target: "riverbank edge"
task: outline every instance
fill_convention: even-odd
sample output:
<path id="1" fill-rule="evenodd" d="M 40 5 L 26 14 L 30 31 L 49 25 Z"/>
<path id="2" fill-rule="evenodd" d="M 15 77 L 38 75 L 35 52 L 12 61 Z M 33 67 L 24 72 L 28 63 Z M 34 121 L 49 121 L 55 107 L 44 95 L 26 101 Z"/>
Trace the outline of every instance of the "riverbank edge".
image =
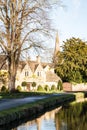
<path id="1" fill-rule="evenodd" d="M 52 109 L 62 105 L 69 102 L 75 101 L 75 95 L 71 94 L 67 94 L 66 96 L 66 94 L 62 96 L 57 97 L 59 96 L 54 96 L 44 99 L 31 103 L 23 105 L 22 106 L 7 110 L 0 112 L 0 126 L 3 125 L 8 124 L 12 122 L 21 120 L 26 118 L 31 119 L 33 119 L 39 116 L 47 111 L 51 110 Z"/>

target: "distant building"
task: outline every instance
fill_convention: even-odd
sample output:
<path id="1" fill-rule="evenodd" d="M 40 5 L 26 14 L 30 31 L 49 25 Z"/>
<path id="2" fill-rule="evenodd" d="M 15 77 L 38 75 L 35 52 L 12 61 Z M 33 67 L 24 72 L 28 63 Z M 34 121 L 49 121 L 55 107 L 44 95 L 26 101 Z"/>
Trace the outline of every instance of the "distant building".
<path id="1" fill-rule="evenodd" d="M 43 63 L 40 61 L 40 57 L 38 55 L 36 61 L 29 61 L 31 60 L 24 62 L 22 61 L 19 65 L 19 67 L 17 73 L 16 82 L 16 86 L 18 85 L 22 85 L 20 84 L 24 81 L 28 82 L 27 83 L 27 88 L 30 89 L 32 88 L 32 82 L 36 82 L 37 87 L 39 85 L 43 85 L 41 86 L 46 85 L 48 85 L 50 87 L 53 85 L 57 86 L 58 82 L 60 79 L 54 72 L 54 67 L 52 63 Z"/>

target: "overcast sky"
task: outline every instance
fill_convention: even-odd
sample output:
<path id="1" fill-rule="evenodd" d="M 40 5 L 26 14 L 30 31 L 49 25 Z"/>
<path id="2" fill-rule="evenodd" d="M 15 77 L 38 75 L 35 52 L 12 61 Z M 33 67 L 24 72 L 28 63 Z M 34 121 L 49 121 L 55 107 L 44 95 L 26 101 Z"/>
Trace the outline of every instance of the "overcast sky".
<path id="1" fill-rule="evenodd" d="M 81 38 L 83 40 L 87 41 L 87 0 L 62 0 L 63 2 L 64 7 L 58 7 L 58 6 L 52 10 L 51 15 L 53 19 L 53 24 L 56 29 L 58 29 L 59 37 L 61 45 L 63 40 L 64 42 L 65 40 L 70 38 L 72 37 Z"/>

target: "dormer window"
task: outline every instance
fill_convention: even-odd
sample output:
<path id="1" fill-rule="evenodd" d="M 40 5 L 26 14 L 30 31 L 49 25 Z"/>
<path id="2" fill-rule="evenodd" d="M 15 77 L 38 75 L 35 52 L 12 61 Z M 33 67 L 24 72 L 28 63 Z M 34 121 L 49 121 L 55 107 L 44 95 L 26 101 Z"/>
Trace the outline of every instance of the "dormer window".
<path id="1" fill-rule="evenodd" d="M 38 77 L 42 76 L 41 75 L 41 71 L 38 71 L 37 74 Z"/>
<path id="2" fill-rule="evenodd" d="M 29 76 L 29 72 L 27 71 L 25 71 L 25 77 Z"/>

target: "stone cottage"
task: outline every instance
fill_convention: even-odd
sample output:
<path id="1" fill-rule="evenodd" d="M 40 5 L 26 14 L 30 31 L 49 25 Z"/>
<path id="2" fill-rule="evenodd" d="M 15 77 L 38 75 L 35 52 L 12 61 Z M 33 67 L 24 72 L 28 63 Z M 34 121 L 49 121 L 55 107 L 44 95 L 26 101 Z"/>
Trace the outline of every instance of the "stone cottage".
<path id="1" fill-rule="evenodd" d="M 30 89 L 32 88 L 32 82 L 36 82 L 37 87 L 39 85 L 45 86 L 43 85 L 48 85 L 50 87 L 53 85 L 57 86 L 58 82 L 60 79 L 54 72 L 54 65 L 51 63 L 45 63 L 41 62 L 40 58 L 41 57 L 37 56 L 36 61 L 27 60 L 26 62 L 22 61 L 20 62 L 19 67 L 17 73 L 16 82 L 16 86 L 21 85 L 23 81 L 26 81 L 27 83 L 27 88 Z"/>
<path id="2" fill-rule="evenodd" d="M 19 64 L 17 72 L 16 81 L 16 88 L 19 84 L 21 87 L 22 82 L 24 82 L 24 80 L 27 84 L 27 88 L 30 90 L 32 87 L 32 83 L 35 82 L 36 82 L 37 87 L 39 85 L 43 86 L 46 85 L 48 85 L 50 87 L 53 85 L 57 86 L 58 82 L 60 79 L 54 72 L 54 64 L 52 63 L 47 63 L 41 62 L 40 56 L 37 56 L 35 61 L 33 61 L 29 59 L 25 61 L 20 61 Z M 58 34 L 57 32 L 55 46 L 54 55 L 54 57 L 59 50 L 59 43 Z M 5 60 L 5 64 L 2 65 L 4 65 L 3 68 L 5 71 L 7 67 L 6 66 L 7 63 L 5 59 L 4 62 Z M 5 57 L 4 56 L 4 55 L 0 55 L 0 59 Z M 1 61 L 3 61 L 2 59 Z"/>

